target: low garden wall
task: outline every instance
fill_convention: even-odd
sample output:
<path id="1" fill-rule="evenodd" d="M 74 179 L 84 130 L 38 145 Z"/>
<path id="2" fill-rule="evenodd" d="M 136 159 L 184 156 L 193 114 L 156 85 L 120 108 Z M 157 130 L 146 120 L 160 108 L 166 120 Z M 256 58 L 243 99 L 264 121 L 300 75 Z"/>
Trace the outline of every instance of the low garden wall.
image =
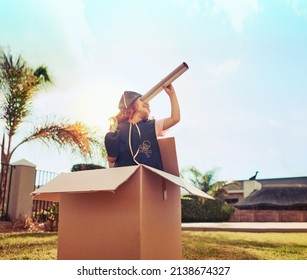
<path id="1" fill-rule="evenodd" d="M 289 210 L 242 210 L 236 209 L 231 215 L 229 221 L 230 222 L 307 222 L 307 211 Z"/>

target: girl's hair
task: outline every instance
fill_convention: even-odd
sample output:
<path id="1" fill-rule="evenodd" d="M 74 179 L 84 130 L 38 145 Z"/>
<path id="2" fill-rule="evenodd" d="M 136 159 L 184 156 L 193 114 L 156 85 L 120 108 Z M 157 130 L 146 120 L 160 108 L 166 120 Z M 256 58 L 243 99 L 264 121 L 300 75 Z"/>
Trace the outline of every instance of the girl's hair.
<path id="1" fill-rule="evenodd" d="M 120 109 L 119 113 L 114 117 L 117 119 L 118 124 L 129 120 L 129 118 L 133 116 L 134 112 L 135 112 L 134 107 L 133 105 L 132 105 L 127 108 Z"/>
<path id="2" fill-rule="evenodd" d="M 118 124 L 122 123 L 123 122 L 127 121 L 132 117 L 136 110 L 136 106 L 135 101 L 133 103 L 126 108 L 121 108 L 118 114 L 111 118 L 112 119 L 115 121 L 115 126 L 112 127 L 115 129 L 117 129 Z"/>
<path id="3" fill-rule="evenodd" d="M 135 108 L 135 102 L 134 102 L 126 108 L 121 108 L 119 112 L 113 117 L 109 118 L 110 122 L 110 131 L 115 132 L 118 128 L 118 124 L 129 120 L 133 115 L 136 109 Z"/>

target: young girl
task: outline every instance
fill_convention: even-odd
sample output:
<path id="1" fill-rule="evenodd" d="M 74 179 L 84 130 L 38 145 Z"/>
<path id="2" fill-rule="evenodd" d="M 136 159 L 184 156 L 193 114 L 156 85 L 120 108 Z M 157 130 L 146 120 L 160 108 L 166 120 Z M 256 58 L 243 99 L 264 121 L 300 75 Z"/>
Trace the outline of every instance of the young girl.
<path id="1" fill-rule="evenodd" d="M 105 144 L 108 156 L 109 167 L 117 167 L 144 164 L 158 169 L 163 170 L 162 162 L 157 136 L 163 136 L 163 131 L 173 126 L 180 121 L 180 110 L 175 91 L 171 84 L 163 88 L 169 97 L 171 105 L 171 115 L 165 119 L 159 120 L 149 120 L 150 108 L 149 104 L 146 102 L 141 100 L 142 95 L 138 93 L 130 91 L 125 91 L 120 100 L 119 105 L 120 112 L 115 117 L 118 124 L 116 132 L 108 132 L 105 137 Z"/>

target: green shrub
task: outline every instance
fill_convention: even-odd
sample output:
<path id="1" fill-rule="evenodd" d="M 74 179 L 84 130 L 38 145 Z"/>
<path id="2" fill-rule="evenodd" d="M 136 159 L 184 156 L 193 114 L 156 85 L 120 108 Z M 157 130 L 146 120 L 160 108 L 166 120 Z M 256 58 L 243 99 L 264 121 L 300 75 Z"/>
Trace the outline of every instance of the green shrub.
<path id="1" fill-rule="evenodd" d="M 220 222 L 227 221 L 230 217 L 231 213 L 234 211 L 234 207 L 226 204 L 221 200 L 218 199 L 214 200 L 209 199 L 207 200 L 203 200 L 197 197 L 190 196 L 186 197 L 183 197 L 181 201 L 182 222 Z"/>
<path id="2" fill-rule="evenodd" d="M 59 213 L 59 203 L 54 202 L 53 201 L 47 209 L 42 209 L 38 214 L 37 212 L 35 220 L 40 223 L 44 223 L 46 226 L 48 223 L 48 230 L 51 231 L 57 231 L 58 227 Z"/>
<path id="3" fill-rule="evenodd" d="M 106 167 L 94 164 L 88 164 L 82 163 L 84 164 L 77 164 L 73 165 L 73 167 L 71 169 L 72 172 L 78 171 L 89 170 L 99 169 L 103 169 Z"/>
<path id="4" fill-rule="evenodd" d="M 222 208 L 222 213 L 223 221 L 228 221 L 231 215 L 235 210 L 235 207 L 226 203 L 225 203 Z"/>
<path id="5" fill-rule="evenodd" d="M 199 200 L 190 198 L 189 199 L 185 198 L 181 200 L 181 206 L 182 222 L 200 222 L 203 215 L 203 209 L 202 204 Z"/>

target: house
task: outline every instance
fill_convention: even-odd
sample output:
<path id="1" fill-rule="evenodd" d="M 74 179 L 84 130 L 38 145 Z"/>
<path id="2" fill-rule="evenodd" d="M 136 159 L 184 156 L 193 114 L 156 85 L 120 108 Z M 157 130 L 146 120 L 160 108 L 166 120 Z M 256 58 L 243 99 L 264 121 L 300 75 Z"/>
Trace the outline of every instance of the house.
<path id="1" fill-rule="evenodd" d="M 227 196 L 225 197 L 225 201 L 235 206 L 236 210 L 231 216 L 230 221 L 237 222 L 307 222 L 307 177 L 293 177 L 291 178 L 278 178 L 238 181 L 230 183 L 224 186 L 224 188 L 227 192 Z"/>

